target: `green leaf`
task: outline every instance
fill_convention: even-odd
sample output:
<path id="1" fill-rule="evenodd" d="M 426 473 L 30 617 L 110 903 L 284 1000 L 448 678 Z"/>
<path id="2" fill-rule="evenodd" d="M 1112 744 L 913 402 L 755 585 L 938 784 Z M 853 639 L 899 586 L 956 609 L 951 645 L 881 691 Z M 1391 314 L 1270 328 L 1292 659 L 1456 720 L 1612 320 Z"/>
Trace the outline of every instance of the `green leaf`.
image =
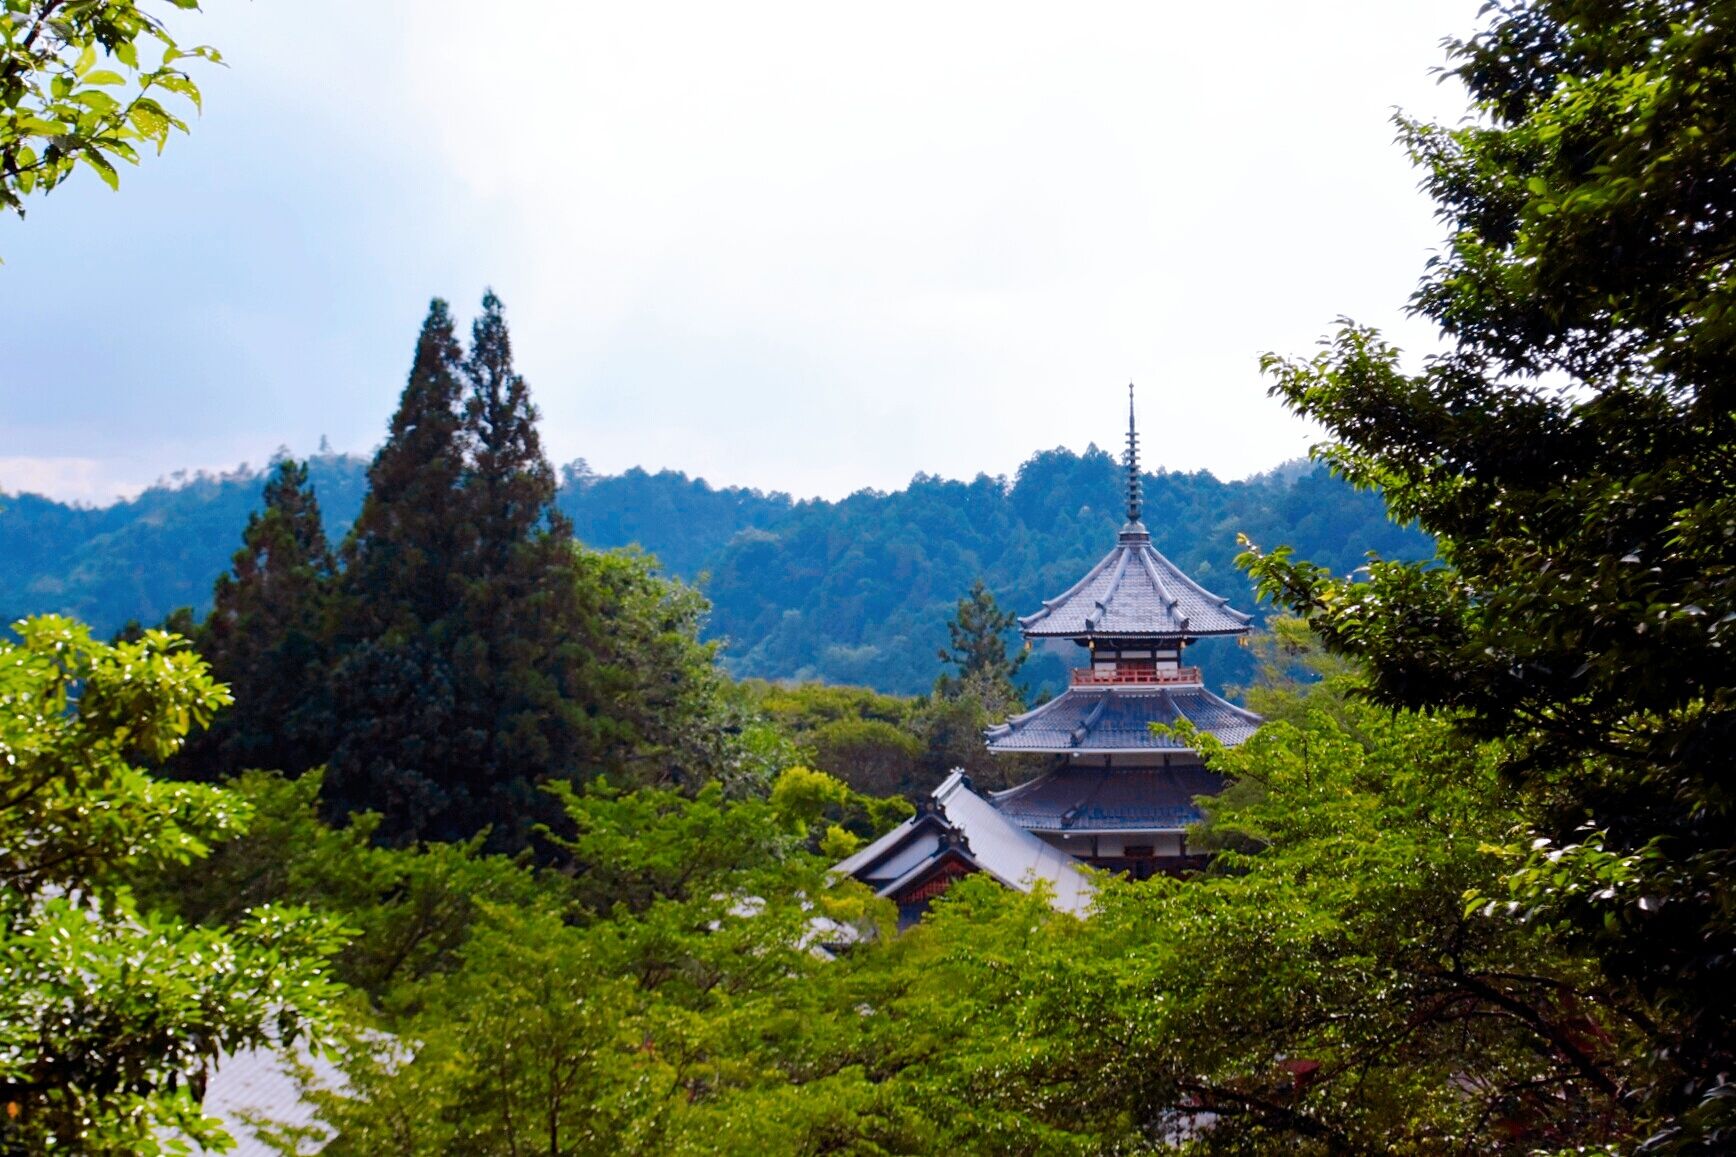
<path id="1" fill-rule="evenodd" d="M 118 190 L 119 180 L 118 174 L 111 162 L 93 147 L 82 154 L 82 158 L 87 165 L 96 171 L 99 176 L 112 190 Z"/>

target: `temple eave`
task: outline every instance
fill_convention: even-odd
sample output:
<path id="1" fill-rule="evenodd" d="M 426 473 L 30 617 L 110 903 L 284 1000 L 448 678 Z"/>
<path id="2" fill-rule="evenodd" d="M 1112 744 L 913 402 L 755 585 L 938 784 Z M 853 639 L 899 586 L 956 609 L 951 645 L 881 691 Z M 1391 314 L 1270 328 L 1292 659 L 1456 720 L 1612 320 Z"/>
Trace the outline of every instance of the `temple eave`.
<path id="1" fill-rule="evenodd" d="M 1033 637 L 1056 638 L 1107 638 L 1135 640 L 1193 639 L 1209 637 L 1246 635 L 1250 631 L 1246 625 L 1198 629 L 1161 629 L 1094 627 L 1083 631 L 1059 624 L 1051 627 L 1038 624 L 1022 626 L 1021 634 Z"/>

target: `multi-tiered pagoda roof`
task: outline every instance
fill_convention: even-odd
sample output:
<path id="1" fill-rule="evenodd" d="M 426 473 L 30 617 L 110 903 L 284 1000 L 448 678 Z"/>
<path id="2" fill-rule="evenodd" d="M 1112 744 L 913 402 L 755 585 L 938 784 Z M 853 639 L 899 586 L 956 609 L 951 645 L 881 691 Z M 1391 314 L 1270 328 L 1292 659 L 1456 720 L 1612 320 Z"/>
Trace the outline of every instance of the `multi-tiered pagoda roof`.
<path id="1" fill-rule="evenodd" d="M 1016 887 L 1048 886 L 1058 907 L 1078 912 L 1085 902 L 1076 881 L 1038 853 L 1045 847 L 1066 858 L 1138 876 L 1190 870 L 1203 861 L 1186 848 L 1186 830 L 1202 818 L 1196 799 L 1221 791 L 1223 779 L 1204 766 L 1189 730 L 1231 747 L 1250 737 L 1262 720 L 1207 690 L 1198 668 L 1181 664 L 1182 650 L 1201 637 L 1244 635 L 1252 619 L 1187 576 L 1156 549 L 1142 520 L 1142 493 L 1130 387 L 1126 519 L 1112 550 L 1077 583 L 1020 622 L 1027 640 L 1073 640 L 1085 654 L 1088 664 L 1070 671 L 1068 689 L 1051 701 L 984 731 L 992 753 L 1054 755 L 1049 771 L 1019 786 L 984 799 L 956 774 L 936 792 L 931 806 L 837 867 L 898 901 L 905 918 L 912 918 L 958 873 L 983 870 Z"/>
<path id="2" fill-rule="evenodd" d="M 1070 686 L 1059 698 L 984 732 L 991 752 L 1044 752 L 1074 755 L 1192 751 L 1190 743 L 1152 730 L 1153 723 L 1170 726 L 1184 721 L 1226 745 L 1235 745 L 1250 736 L 1261 720 L 1204 689 L 1198 668 L 1180 664 L 1181 649 L 1200 637 L 1242 635 L 1250 629 L 1251 616 L 1228 606 L 1228 599 L 1206 590 L 1156 550 L 1142 519 L 1142 493 L 1130 392 L 1127 468 L 1127 518 L 1114 548 L 1075 585 L 1019 621 L 1027 639 L 1070 639 L 1089 652 L 1091 665 L 1070 672 Z"/>
<path id="3" fill-rule="evenodd" d="M 1218 697 L 1199 684 L 1197 668 L 1178 668 L 1178 677 L 1194 681 L 1169 685 L 1105 682 L 1095 686 L 1075 686 L 1049 703 L 985 731 L 989 749 L 999 752 L 1042 752 L 1086 755 L 1122 752 L 1176 752 L 1193 750 L 1192 745 L 1174 734 L 1154 731 L 1151 724 L 1171 726 L 1184 721 L 1229 747 L 1241 743 L 1259 726 L 1261 718 Z"/>

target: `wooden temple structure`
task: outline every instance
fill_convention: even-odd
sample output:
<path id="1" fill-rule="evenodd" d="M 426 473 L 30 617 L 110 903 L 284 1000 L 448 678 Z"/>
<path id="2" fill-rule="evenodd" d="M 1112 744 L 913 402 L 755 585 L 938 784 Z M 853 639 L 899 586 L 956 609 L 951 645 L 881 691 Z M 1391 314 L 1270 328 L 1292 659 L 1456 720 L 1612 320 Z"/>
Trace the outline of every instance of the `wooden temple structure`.
<path id="1" fill-rule="evenodd" d="M 899 904 L 902 921 L 916 920 L 932 898 L 960 875 L 980 870 L 1025 891 L 1043 881 L 1057 907 L 1079 912 L 1089 905 L 1089 878 L 1076 867 L 1080 862 L 1139 878 L 1190 871 L 1204 861 L 1187 847 L 1186 830 L 1203 817 L 1194 799 L 1221 791 L 1223 779 L 1207 769 L 1189 740 L 1151 727 L 1184 723 L 1230 747 L 1244 741 L 1262 721 L 1205 688 L 1199 668 L 1184 663 L 1184 648 L 1201 638 L 1245 635 L 1251 618 L 1198 584 L 1157 551 L 1143 522 L 1137 436 L 1130 388 L 1126 464 L 1126 520 L 1111 551 L 1076 583 L 1019 622 L 1027 641 L 1071 641 L 1081 659 L 1061 696 L 985 731 L 991 753 L 1047 754 L 1053 760 L 1046 773 L 1004 792 L 978 795 L 962 773 L 954 772 L 911 819 L 836 866 Z"/>

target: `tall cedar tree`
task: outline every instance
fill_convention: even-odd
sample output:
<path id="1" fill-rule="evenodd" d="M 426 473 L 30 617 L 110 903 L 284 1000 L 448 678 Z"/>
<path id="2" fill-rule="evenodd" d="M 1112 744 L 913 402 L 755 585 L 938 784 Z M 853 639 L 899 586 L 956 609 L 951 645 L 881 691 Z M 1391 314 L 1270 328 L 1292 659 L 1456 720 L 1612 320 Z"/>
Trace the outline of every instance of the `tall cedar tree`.
<path id="1" fill-rule="evenodd" d="M 597 605 L 568 521 L 555 509 L 556 475 L 543 453 L 527 384 L 515 370 L 502 302 L 490 291 L 464 355 L 443 302 L 432 305 L 391 435 L 370 471 L 371 490 L 345 551 L 340 641 L 344 653 L 333 673 L 342 728 L 327 771 L 326 806 L 338 815 L 364 808 L 382 812 L 381 837 L 391 842 L 467 838 L 486 826 L 491 849 L 514 851 L 527 846 L 534 824 L 561 821 L 559 805 L 539 789 L 543 780 L 593 773 L 619 728 L 612 714 L 626 694 L 604 656 L 603 638 L 615 627 Z"/>
<path id="2" fill-rule="evenodd" d="M 694 783 L 738 771 L 742 760 L 709 645 L 698 641 L 706 604 L 693 591 L 658 576 L 654 562 L 641 556 L 585 551 L 573 541 L 571 525 L 555 508 L 556 477 L 543 453 L 527 385 L 515 371 L 501 302 L 489 293 L 465 356 L 444 301 L 432 303 L 389 436 L 369 470 L 370 489 L 334 574 L 302 468 L 286 466 L 236 563 L 236 578 L 219 585 L 216 616 L 206 631 L 216 658 L 236 681 L 239 703 L 190 772 L 229 773 L 254 765 L 294 771 L 325 763 L 323 806 L 335 818 L 366 810 L 382 814 L 376 835 L 388 843 L 467 838 L 486 827 L 494 850 L 522 850 L 536 824 L 563 819 L 543 782 L 604 774 L 618 781 Z"/>
<path id="3" fill-rule="evenodd" d="M 465 449 L 461 413 L 463 355 L 446 302 L 433 300 L 417 342 L 412 369 L 385 442 L 369 468 L 369 493 L 343 547 L 334 643 L 336 655 L 330 678 L 336 724 L 325 785 L 327 808 L 339 817 L 364 808 L 383 812 L 382 837 L 397 840 L 456 833 L 454 818 L 473 810 L 457 771 L 482 740 L 453 733 L 454 707 L 459 695 L 450 663 L 451 638 L 463 588 L 460 576 L 467 551 L 463 516 Z"/>
<path id="4" fill-rule="evenodd" d="M 1402 129 L 1452 237 L 1412 300 L 1453 345 L 1413 374 L 1371 330 L 1348 326 L 1312 361 L 1269 361 L 1280 398 L 1333 433 L 1324 456 L 1356 484 L 1383 489 L 1394 514 L 1440 536 L 1443 567 L 1374 563 L 1366 583 L 1349 584 L 1279 553 L 1249 560 L 1267 592 L 1308 613 L 1328 647 L 1367 661 L 1376 697 L 1392 706 L 1452 709 L 1477 734 L 1514 740 L 1513 776 L 1531 789 L 1531 841 L 1516 846 L 1511 910 L 1584 937 L 1611 971 L 1653 1001 L 1652 1079 L 1629 1092 L 1660 1146 L 1727 1152 L 1736 1141 L 1736 809 L 1730 754 L 1736 747 L 1736 222 L 1736 6 L 1650 0 L 1535 0 L 1491 5 L 1487 29 L 1452 49 L 1478 118 L 1452 128 L 1402 121 Z"/>
<path id="5" fill-rule="evenodd" d="M 324 691 L 326 610 L 334 565 L 306 464 L 286 457 L 278 462 L 264 489 L 263 509 L 250 516 L 230 572 L 216 580 L 212 613 L 192 634 L 217 679 L 228 684 L 239 708 L 220 713 L 210 730 L 193 736 L 175 761 L 175 769 L 193 779 L 225 778 L 250 767 L 301 771 L 322 761 L 328 720 Z"/>
<path id="6" fill-rule="evenodd" d="M 501 300 L 491 291 L 484 295 L 482 315 L 473 323 L 470 353 L 462 366 L 466 387 L 462 424 L 471 459 L 459 513 L 464 521 L 464 551 L 457 569 L 462 590 L 462 627 L 452 635 L 453 668 L 465 691 L 458 704 L 462 733 L 475 744 L 459 774 L 465 793 L 478 802 L 493 828 L 492 844 L 504 848 L 523 847 L 535 822 L 561 822 L 560 805 L 535 787 L 537 777 L 571 771 L 585 746 L 581 738 L 587 715 L 577 697 L 577 674 L 590 656 L 576 645 L 587 634 L 580 608 L 578 563 L 570 521 L 556 509 L 557 478 L 541 447 L 536 410 L 523 377 L 516 372 Z"/>
<path id="7" fill-rule="evenodd" d="M 368 495 L 343 547 L 345 611 L 341 632 L 354 639 L 406 639 L 418 637 L 453 614 L 459 589 L 456 579 L 465 550 L 463 521 L 454 515 L 462 509 L 466 451 L 460 407 L 463 390 L 463 356 L 446 301 L 434 299 L 422 327 L 410 376 L 390 425 L 389 435 L 368 471 Z"/>

